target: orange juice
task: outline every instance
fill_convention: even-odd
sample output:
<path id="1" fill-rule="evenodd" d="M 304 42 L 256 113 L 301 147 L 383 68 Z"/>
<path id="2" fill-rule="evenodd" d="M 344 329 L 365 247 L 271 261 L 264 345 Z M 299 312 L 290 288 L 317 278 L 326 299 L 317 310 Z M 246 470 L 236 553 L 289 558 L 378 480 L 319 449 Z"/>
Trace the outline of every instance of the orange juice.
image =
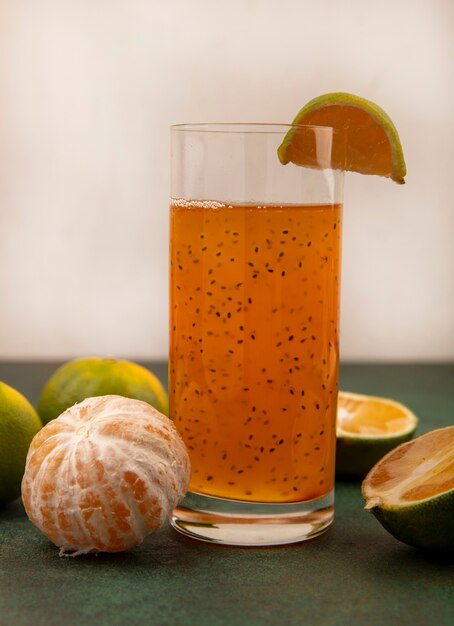
<path id="1" fill-rule="evenodd" d="M 171 205 L 171 259 L 170 304 L 171 312 L 169 382 L 171 415 L 188 448 L 192 466 L 190 490 L 202 494 L 250 502 L 286 503 L 306 501 L 322 497 L 333 489 L 334 481 L 335 428 L 338 376 L 338 329 L 340 278 L 341 205 L 281 205 L 227 204 L 220 202 L 176 200 Z"/>

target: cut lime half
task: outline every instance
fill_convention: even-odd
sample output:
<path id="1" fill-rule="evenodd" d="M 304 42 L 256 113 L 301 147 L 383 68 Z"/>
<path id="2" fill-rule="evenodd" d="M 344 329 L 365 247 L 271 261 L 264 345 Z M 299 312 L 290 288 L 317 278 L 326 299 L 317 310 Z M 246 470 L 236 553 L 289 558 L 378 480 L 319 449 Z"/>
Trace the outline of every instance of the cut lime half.
<path id="1" fill-rule="evenodd" d="M 390 399 L 340 391 L 338 398 L 337 432 L 336 471 L 338 476 L 363 478 L 376 462 L 392 449 L 398 445 L 412 438 L 417 426 L 418 420 L 411 410 L 402 404 Z"/>
<path id="2" fill-rule="evenodd" d="M 364 508 L 371 510 L 384 527 L 398 540 L 419 548 L 454 550 L 454 425 L 430 432 L 400 446 L 389 453 L 374 466 L 365 479 L 362 486 L 362 493 L 366 503 Z"/>

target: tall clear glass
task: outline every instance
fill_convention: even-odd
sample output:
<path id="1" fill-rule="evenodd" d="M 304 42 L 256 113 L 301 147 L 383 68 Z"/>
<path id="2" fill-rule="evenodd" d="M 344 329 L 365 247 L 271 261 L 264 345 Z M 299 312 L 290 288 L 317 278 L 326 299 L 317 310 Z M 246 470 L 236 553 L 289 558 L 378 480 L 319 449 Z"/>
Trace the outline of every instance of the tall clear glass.
<path id="1" fill-rule="evenodd" d="M 170 251 L 170 340 L 169 373 L 170 413 L 189 450 L 192 468 L 189 494 L 173 513 L 172 526 L 190 536 L 212 542 L 237 545 L 270 545 L 301 541 L 319 535 L 332 523 L 334 512 L 334 476 L 338 377 L 339 307 L 343 173 L 330 168 L 334 129 L 326 127 L 298 126 L 297 131 L 312 154 L 312 168 L 280 163 L 276 152 L 291 126 L 251 124 L 178 125 L 171 128 L 172 156 Z"/>

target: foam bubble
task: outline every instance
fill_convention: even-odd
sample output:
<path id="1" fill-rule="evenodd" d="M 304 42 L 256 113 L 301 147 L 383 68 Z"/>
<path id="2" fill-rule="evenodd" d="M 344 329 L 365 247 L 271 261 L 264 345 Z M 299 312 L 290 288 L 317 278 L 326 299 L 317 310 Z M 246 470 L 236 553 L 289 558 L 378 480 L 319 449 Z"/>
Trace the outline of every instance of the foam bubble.
<path id="1" fill-rule="evenodd" d="M 182 198 L 171 198 L 171 206 L 185 208 L 196 208 L 213 209 L 217 209 L 224 208 L 226 205 L 220 202 L 212 200 L 189 200 Z"/>

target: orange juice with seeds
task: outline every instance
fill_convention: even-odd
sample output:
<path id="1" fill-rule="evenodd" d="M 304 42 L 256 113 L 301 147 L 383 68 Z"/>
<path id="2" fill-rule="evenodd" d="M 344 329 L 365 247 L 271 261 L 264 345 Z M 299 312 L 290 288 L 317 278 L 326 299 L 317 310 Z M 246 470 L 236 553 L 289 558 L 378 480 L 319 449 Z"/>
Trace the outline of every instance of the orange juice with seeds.
<path id="1" fill-rule="evenodd" d="M 340 278 L 341 204 L 281 205 L 228 204 L 221 202 L 174 200 L 171 207 L 171 261 L 170 306 L 171 310 L 169 383 L 171 415 L 189 450 L 192 468 L 190 491 L 201 494 L 243 501 L 271 503 L 301 502 L 319 498 L 330 492 L 334 485 L 334 459 L 338 374 L 338 329 Z"/>

